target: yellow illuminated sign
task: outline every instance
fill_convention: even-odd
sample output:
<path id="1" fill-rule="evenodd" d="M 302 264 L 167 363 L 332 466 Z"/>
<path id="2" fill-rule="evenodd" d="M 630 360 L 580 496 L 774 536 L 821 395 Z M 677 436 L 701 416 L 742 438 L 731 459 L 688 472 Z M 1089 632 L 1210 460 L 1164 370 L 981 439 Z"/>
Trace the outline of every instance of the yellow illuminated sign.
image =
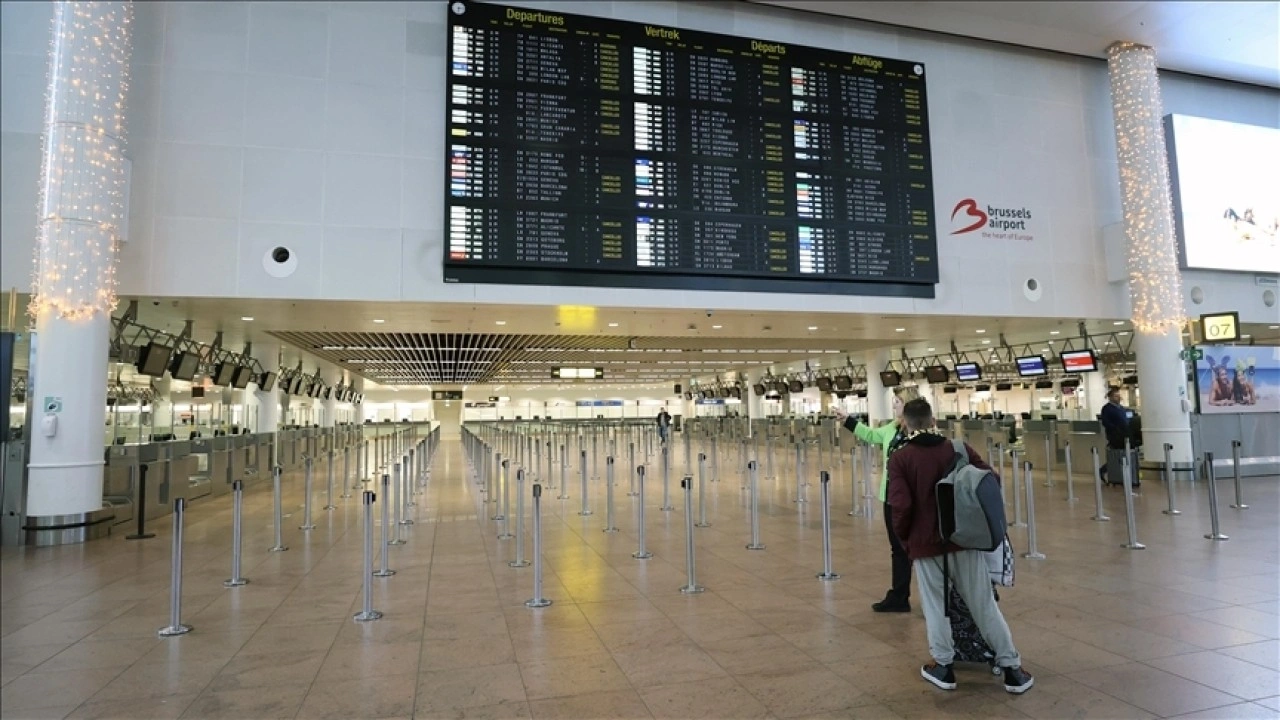
<path id="1" fill-rule="evenodd" d="M 1205 342 L 1214 343 L 1237 341 L 1240 333 L 1238 313 L 1234 312 L 1201 315 L 1200 319 L 1201 327 L 1201 334 Z"/>
<path id="2" fill-rule="evenodd" d="M 592 330 L 596 328 L 597 320 L 596 308 L 592 306 L 562 305 L 557 307 L 557 319 L 560 325 L 560 330 L 564 331 L 587 330 Z"/>

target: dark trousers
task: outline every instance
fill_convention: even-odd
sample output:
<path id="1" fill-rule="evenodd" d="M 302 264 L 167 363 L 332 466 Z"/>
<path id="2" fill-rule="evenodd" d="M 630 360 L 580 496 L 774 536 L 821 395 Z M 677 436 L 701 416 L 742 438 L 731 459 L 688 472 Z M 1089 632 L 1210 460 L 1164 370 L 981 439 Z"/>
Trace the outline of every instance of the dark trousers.
<path id="1" fill-rule="evenodd" d="M 891 546 L 892 564 L 892 586 L 889 593 L 896 600 L 907 601 L 910 596 L 911 570 L 912 566 L 905 549 L 894 532 L 892 526 L 892 508 L 886 501 L 883 506 L 883 511 L 887 532 Z"/>

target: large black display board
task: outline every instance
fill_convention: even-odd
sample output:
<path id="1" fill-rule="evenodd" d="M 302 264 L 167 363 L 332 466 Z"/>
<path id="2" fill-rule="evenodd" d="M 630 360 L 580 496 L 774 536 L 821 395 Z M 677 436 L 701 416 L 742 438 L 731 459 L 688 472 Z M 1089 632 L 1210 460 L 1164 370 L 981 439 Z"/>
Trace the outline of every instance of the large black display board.
<path id="1" fill-rule="evenodd" d="M 922 64 L 674 28 L 460 1 L 449 4 L 449 65 L 447 86 L 445 281 L 893 295 L 932 298 L 938 275 L 924 68 Z"/>

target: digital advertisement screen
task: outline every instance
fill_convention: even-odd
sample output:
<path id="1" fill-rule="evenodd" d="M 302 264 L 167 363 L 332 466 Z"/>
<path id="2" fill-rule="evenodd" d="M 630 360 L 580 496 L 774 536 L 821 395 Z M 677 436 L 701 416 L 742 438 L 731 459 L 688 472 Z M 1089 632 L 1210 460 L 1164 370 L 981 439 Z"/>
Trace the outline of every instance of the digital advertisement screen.
<path id="1" fill-rule="evenodd" d="M 1064 371 L 1070 373 L 1078 373 L 1093 372 L 1097 370 L 1097 364 L 1094 352 L 1090 349 L 1074 351 L 1065 351 L 1061 353 L 1060 360 Z"/>
<path id="2" fill-rule="evenodd" d="M 1206 414 L 1280 413 L 1280 346 L 1206 346 L 1201 348 L 1204 356 L 1196 361 L 1195 381 L 1199 403 L 1199 413 Z"/>
<path id="3" fill-rule="evenodd" d="M 573 285 L 741 291 L 839 293 L 932 298 L 939 278 L 925 65 L 919 62 L 860 54 L 857 47 L 832 50 L 683 28 L 458 0 L 448 4 L 447 122 L 445 132 L 444 282 Z"/>
<path id="4" fill-rule="evenodd" d="M 1280 247 L 1277 242 L 1280 231 L 1280 129 L 1179 115 L 1165 116 L 1165 125 L 1176 226 L 1184 268 L 1270 273 L 1280 273 Z"/>
<path id="5" fill-rule="evenodd" d="M 967 382 L 979 381 L 982 377 L 981 368 L 977 363 L 960 363 L 955 365 L 956 378 L 960 381 Z"/>
<path id="6" fill-rule="evenodd" d="M 1019 375 L 1022 377 L 1035 377 L 1047 375 L 1047 368 L 1044 357 L 1037 356 L 1016 357 L 1016 363 Z"/>

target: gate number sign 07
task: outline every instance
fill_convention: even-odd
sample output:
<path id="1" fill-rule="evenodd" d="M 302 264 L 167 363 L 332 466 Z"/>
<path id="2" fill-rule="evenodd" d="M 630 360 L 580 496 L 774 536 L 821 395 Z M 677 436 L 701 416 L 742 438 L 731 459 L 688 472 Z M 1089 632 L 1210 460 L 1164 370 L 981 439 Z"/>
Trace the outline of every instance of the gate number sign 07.
<path id="1" fill-rule="evenodd" d="M 1233 312 L 1200 316 L 1202 335 L 1206 342 L 1226 342 L 1239 340 L 1239 322 L 1238 313 Z"/>

